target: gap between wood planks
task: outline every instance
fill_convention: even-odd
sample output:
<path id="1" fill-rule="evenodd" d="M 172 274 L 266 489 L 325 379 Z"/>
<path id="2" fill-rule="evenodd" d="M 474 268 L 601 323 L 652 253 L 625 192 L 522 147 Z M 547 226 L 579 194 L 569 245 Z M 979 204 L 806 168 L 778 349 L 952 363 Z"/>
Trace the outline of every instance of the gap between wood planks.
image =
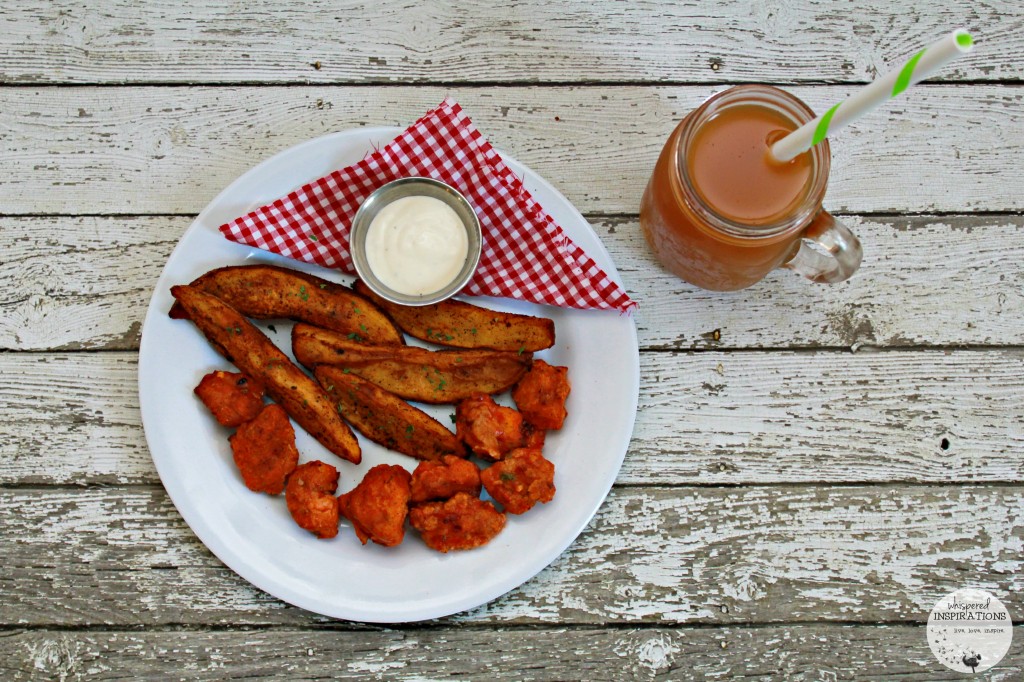
<path id="1" fill-rule="evenodd" d="M 333 632 L 416 632 L 451 631 L 454 625 L 441 619 L 408 623 L 380 624 L 331 619 L 323 623 L 310 625 L 273 623 L 248 625 L 215 623 L 207 624 L 165 623 L 154 625 L 120 625 L 114 626 L 98 624 L 74 625 L 52 624 L 14 624 L 0 623 L 0 638 L 6 633 L 31 632 L 125 634 L 144 633 L 267 632 L 328 633 Z M 730 630 L 743 631 L 826 626 L 840 628 L 878 629 L 901 627 L 924 629 L 927 622 L 908 620 L 853 621 L 835 620 L 819 621 L 795 620 L 791 621 L 744 622 L 731 624 L 699 623 L 674 624 L 643 621 L 629 622 L 610 621 L 599 625 L 591 622 L 574 624 L 570 622 L 554 624 L 460 622 L 456 625 L 460 632 L 501 632 L 560 631 L 568 628 L 580 632 L 591 631 L 595 632 L 645 630 L 683 631 L 688 630 Z M 1024 631 L 1024 623 L 1014 623 L 1014 628 L 1019 638 Z"/>
<path id="2" fill-rule="evenodd" d="M 531 87 L 546 88 L 569 87 L 684 87 L 697 86 L 711 88 L 748 84 L 768 85 L 781 88 L 802 86 L 862 86 L 872 82 L 867 80 L 809 79 L 795 79 L 776 81 L 762 79 L 752 80 L 710 81 L 639 79 L 571 80 L 563 81 L 511 80 L 450 81 L 412 78 L 398 81 L 392 79 L 351 81 L 341 80 L 304 80 L 275 82 L 262 80 L 212 81 L 125 81 L 121 82 L 99 81 L 52 83 L 41 83 L 29 81 L 0 81 L 0 88 L 52 89 L 67 88 L 170 88 L 179 87 L 202 88 L 244 87 L 267 88 L 295 88 L 315 86 L 380 89 L 425 86 L 444 88 L 475 89 L 490 88 L 494 89 Z M 1024 85 L 1024 79 L 979 79 L 957 80 L 938 77 L 915 85 L 915 88 L 942 86 L 998 86 L 1016 87 Z"/>

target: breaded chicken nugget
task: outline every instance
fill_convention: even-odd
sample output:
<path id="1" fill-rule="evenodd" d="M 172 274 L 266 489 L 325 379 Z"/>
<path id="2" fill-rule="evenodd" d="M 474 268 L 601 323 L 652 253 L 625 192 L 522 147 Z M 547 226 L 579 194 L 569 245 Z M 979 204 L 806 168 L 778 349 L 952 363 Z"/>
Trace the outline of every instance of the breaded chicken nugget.
<path id="1" fill-rule="evenodd" d="M 356 488 L 338 498 L 338 506 L 340 513 L 351 521 L 358 537 L 364 545 L 370 540 L 384 546 L 397 546 L 404 538 L 404 524 L 407 514 L 411 491 L 410 486 L 411 475 L 402 466 L 381 464 L 370 469 Z"/>
<path id="2" fill-rule="evenodd" d="M 261 383 L 242 374 L 218 370 L 205 375 L 194 391 L 220 424 L 227 427 L 236 427 L 254 418 L 264 407 L 263 398 L 265 388 Z"/>
<path id="3" fill-rule="evenodd" d="M 410 511 L 410 521 L 412 526 L 419 531 L 424 542 L 432 549 L 445 553 L 451 550 L 467 550 L 483 546 L 500 533 L 505 526 L 506 516 L 491 504 L 462 491 L 446 501 L 430 502 L 414 506 Z"/>
<path id="4" fill-rule="evenodd" d="M 484 486 L 491 497 L 501 504 L 508 513 L 521 514 L 529 510 L 538 502 L 545 503 L 553 499 L 555 493 L 554 476 L 554 465 L 542 456 L 539 449 L 521 448 L 508 453 L 505 458 L 482 472 L 481 477 Z"/>
<path id="5" fill-rule="evenodd" d="M 301 465 L 295 469 L 289 477 L 285 491 L 287 507 L 292 517 L 300 527 L 313 533 L 318 537 L 323 539 L 335 537 L 338 533 L 339 515 L 337 500 L 334 495 L 338 487 L 339 473 L 335 467 L 329 464 L 316 460 Z"/>
<path id="6" fill-rule="evenodd" d="M 411 502 L 416 503 L 439 499 L 447 499 L 460 492 L 465 492 L 479 498 L 482 487 L 479 468 L 472 462 L 453 455 L 447 455 L 440 461 L 422 461 L 412 473 L 411 484 Z"/>
<path id="7" fill-rule="evenodd" d="M 521 413 L 531 424 L 542 429 L 551 430 L 560 429 L 567 415 L 565 403 L 571 389 L 566 367 L 552 366 L 541 360 L 535 360 L 531 368 L 512 390 L 512 397 Z"/>
<path id="8" fill-rule="evenodd" d="M 295 432 L 285 411 L 275 403 L 264 407 L 255 418 L 241 425 L 229 439 L 235 462 L 247 487 L 251 490 L 276 495 L 283 491 L 287 477 L 295 470 L 299 456 L 295 444 Z"/>
<path id="9" fill-rule="evenodd" d="M 456 435 L 478 456 L 493 461 L 500 460 L 507 452 L 524 444 L 524 426 L 523 415 L 511 408 L 497 405 L 489 395 L 477 394 L 459 402 L 456 408 Z"/>
<path id="10" fill-rule="evenodd" d="M 524 421 L 522 430 L 524 435 L 521 447 L 541 450 L 545 442 L 546 431 L 526 421 Z"/>

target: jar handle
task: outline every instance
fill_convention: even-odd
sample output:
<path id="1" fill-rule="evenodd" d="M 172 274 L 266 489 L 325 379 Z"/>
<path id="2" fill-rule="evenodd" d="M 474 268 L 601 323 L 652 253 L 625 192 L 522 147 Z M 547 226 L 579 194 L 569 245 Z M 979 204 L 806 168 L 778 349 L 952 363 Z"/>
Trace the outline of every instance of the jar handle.
<path id="1" fill-rule="evenodd" d="M 793 270 L 814 282 L 825 283 L 834 283 L 841 282 L 851 277 L 860 265 L 862 258 L 862 247 L 857 237 L 844 225 L 823 209 L 814 219 L 802 236 L 799 248 L 793 257 L 781 266 Z"/>

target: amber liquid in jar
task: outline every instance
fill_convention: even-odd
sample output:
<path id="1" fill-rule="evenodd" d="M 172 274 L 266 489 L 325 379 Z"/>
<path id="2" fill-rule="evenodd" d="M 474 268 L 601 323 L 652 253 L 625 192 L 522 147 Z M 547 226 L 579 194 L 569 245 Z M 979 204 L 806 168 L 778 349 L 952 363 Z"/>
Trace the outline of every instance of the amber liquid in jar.
<path id="1" fill-rule="evenodd" d="M 815 171 L 813 156 L 807 152 L 786 163 L 775 162 L 769 155 L 770 145 L 800 125 L 781 111 L 756 103 L 742 103 L 723 107 L 687 133 L 689 139 L 681 140 L 687 119 L 677 127 L 659 157 L 641 204 L 641 223 L 646 239 L 663 265 L 679 277 L 705 289 L 727 291 L 748 287 L 784 262 L 796 251 L 795 234 L 807 226 L 785 224 L 808 199 Z M 721 222 L 735 226 L 734 230 L 721 228 Z"/>

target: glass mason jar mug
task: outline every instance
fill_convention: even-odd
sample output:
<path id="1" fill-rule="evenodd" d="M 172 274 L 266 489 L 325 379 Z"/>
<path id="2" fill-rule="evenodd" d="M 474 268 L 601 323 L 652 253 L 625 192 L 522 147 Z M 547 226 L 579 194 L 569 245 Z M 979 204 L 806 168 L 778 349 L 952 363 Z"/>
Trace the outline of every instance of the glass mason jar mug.
<path id="1" fill-rule="evenodd" d="M 821 208 L 830 168 L 830 148 L 826 139 L 789 162 L 777 163 L 769 157 L 768 148 L 777 140 L 814 118 L 813 111 L 797 98 L 772 86 L 740 85 L 714 95 L 683 119 L 665 144 L 642 199 L 640 221 L 646 240 L 661 263 L 681 279 L 708 290 L 731 291 L 750 286 L 781 266 L 795 271 L 816 282 L 840 282 L 850 277 L 861 263 L 862 249 L 855 235 Z"/>

